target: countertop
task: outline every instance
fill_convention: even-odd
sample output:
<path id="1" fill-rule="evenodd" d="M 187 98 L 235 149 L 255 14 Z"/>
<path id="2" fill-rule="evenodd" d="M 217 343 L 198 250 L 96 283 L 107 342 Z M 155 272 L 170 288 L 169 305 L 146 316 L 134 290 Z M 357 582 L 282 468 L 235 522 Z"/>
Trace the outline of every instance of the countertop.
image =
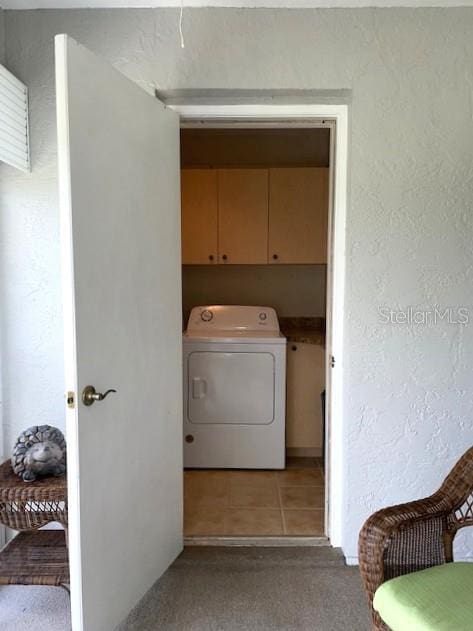
<path id="1" fill-rule="evenodd" d="M 288 341 L 288 343 L 306 343 L 325 347 L 325 319 L 313 317 L 280 317 L 279 322 L 281 331 Z"/>

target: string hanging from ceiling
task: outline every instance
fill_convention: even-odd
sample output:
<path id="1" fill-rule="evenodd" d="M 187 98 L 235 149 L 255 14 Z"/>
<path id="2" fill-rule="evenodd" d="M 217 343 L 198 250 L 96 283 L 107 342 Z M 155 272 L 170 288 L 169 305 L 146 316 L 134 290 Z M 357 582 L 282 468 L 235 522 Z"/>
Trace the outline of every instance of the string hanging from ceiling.
<path id="1" fill-rule="evenodd" d="M 185 44 L 183 32 L 183 24 L 184 4 L 184 0 L 181 0 L 180 5 L 179 26 L 180 41 L 181 47 L 183 50 L 185 48 Z"/>

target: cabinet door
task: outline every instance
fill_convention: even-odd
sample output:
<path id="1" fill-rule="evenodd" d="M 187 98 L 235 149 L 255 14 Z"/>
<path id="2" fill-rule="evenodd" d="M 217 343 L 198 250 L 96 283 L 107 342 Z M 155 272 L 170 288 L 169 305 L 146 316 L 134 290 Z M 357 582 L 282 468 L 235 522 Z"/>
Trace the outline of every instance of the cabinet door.
<path id="1" fill-rule="evenodd" d="M 323 425 L 321 405 L 321 393 L 325 387 L 324 360 L 324 350 L 322 346 L 304 343 L 293 343 L 289 342 L 287 352 L 287 377 L 286 430 L 286 446 L 290 448 L 309 449 L 314 450 L 314 455 L 322 455 L 322 439 Z"/>
<path id="2" fill-rule="evenodd" d="M 218 171 L 219 239 L 219 262 L 234 264 L 256 264 L 267 263 L 268 225 L 268 171 L 264 169 L 226 169 Z"/>
<path id="3" fill-rule="evenodd" d="M 327 259 L 328 184 L 328 168 L 317 168 L 280 168 L 270 169 L 269 178 L 270 197 L 269 208 L 269 263 L 296 263 L 317 264 L 326 263 Z"/>
<path id="4" fill-rule="evenodd" d="M 217 171 L 210 169 L 186 169 L 181 171 L 182 255 L 182 264 L 217 264 L 217 229 L 218 221 L 217 198 Z"/>

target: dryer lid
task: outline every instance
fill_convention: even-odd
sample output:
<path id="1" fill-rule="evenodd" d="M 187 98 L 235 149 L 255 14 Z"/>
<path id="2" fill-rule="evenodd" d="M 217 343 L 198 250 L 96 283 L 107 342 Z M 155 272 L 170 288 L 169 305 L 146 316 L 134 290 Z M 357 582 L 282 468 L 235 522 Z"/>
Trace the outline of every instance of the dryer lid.
<path id="1" fill-rule="evenodd" d="M 276 311 L 271 307 L 224 305 L 207 305 L 193 308 L 190 315 L 186 333 L 188 337 L 255 337 L 259 335 L 263 337 L 280 337 L 280 329 Z"/>

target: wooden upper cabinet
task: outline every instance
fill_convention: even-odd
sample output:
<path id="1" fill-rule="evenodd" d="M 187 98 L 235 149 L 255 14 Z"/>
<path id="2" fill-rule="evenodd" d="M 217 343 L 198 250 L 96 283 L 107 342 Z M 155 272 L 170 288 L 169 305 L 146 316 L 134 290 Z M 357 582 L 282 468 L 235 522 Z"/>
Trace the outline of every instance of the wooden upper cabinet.
<path id="1" fill-rule="evenodd" d="M 267 263 L 268 249 L 268 171 L 264 169 L 224 169 L 218 171 L 218 191 L 219 225 L 218 233 L 219 249 L 219 262 L 233 264 L 261 264 Z"/>
<path id="2" fill-rule="evenodd" d="M 254 169 L 182 169 L 181 174 L 182 225 L 182 264 L 214 264 L 218 263 L 239 264 L 323 264 L 327 262 L 327 235 L 329 172 L 328 168 L 310 167 L 305 168 L 294 167 L 290 168 Z"/>
<path id="3" fill-rule="evenodd" d="M 329 169 L 312 167 L 304 168 L 275 168 L 269 170 L 269 236 L 268 263 L 292 263 L 321 264 L 327 262 L 327 237 Z"/>
<path id="4" fill-rule="evenodd" d="M 182 264 L 216 264 L 218 260 L 218 216 L 217 193 L 217 171 L 210 169 L 182 169 L 181 174 L 181 200 Z"/>

